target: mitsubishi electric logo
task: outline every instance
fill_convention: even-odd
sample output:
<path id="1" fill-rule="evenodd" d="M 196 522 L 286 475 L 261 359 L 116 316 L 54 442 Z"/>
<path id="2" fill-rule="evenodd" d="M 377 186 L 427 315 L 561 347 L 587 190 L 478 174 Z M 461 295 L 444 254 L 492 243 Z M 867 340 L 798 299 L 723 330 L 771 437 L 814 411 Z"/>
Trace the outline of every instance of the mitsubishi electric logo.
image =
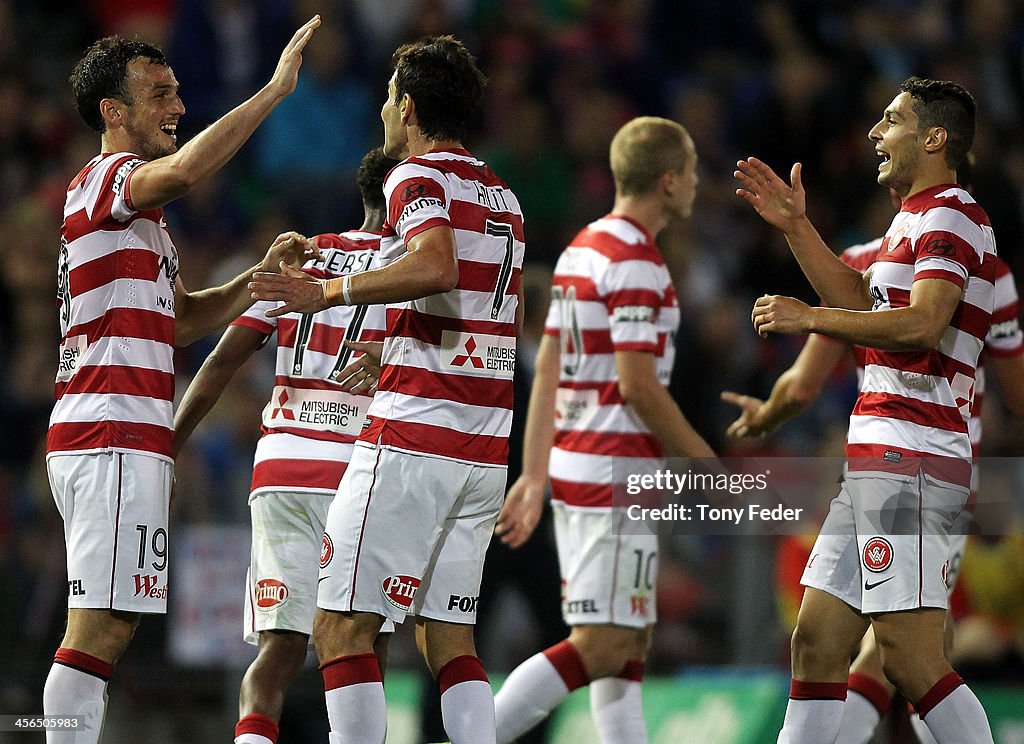
<path id="1" fill-rule="evenodd" d="M 474 338 L 471 335 L 467 340 L 464 345 L 465 354 L 456 355 L 452 360 L 451 365 L 462 367 L 471 362 L 473 367 L 477 369 L 483 369 L 484 365 L 483 360 L 478 356 L 474 355 L 477 345 Z"/>
<path id="2" fill-rule="evenodd" d="M 440 349 L 442 368 L 468 375 L 512 380 L 515 366 L 516 350 L 516 337 L 477 333 L 469 333 L 446 330 L 442 332 L 441 345 Z"/>
<path id="3" fill-rule="evenodd" d="M 288 393 L 283 389 L 277 400 L 278 406 L 274 408 L 271 417 L 272 419 L 277 418 L 279 414 L 284 418 L 290 420 L 295 420 L 295 414 L 287 408 L 285 406 L 289 399 Z"/>

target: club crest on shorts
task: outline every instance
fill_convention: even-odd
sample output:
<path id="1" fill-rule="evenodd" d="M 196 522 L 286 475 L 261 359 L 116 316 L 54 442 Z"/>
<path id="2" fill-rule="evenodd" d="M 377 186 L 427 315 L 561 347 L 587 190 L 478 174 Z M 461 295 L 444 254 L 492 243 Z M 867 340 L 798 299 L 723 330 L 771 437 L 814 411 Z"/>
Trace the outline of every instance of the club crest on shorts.
<path id="1" fill-rule="evenodd" d="M 950 561 L 946 560 L 943 565 L 941 569 L 941 578 L 944 586 L 948 589 L 950 588 L 950 578 L 949 574 L 950 570 Z"/>
<path id="2" fill-rule="evenodd" d="M 420 578 L 402 575 L 394 575 L 386 577 L 382 582 L 381 590 L 385 598 L 393 605 L 405 611 L 409 610 L 421 582 Z"/>
<path id="3" fill-rule="evenodd" d="M 873 572 L 883 572 L 891 566 L 893 559 L 893 549 L 891 543 L 883 537 L 876 536 L 869 539 L 866 543 L 863 551 L 862 560 L 866 569 Z"/>
<path id="4" fill-rule="evenodd" d="M 255 603 L 258 610 L 266 612 L 271 610 L 285 603 L 289 596 L 289 591 L 287 586 L 282 582 L 276 579 L 261 579 L 256 583 L 255 592 Z"/>
<path id="5" fill-rule="evenodd" d="M 326 568 L 330 563 L 333 557 L 333 544 L 329 535 L 325 533 L 323 537 L 320 559 L 319 565 L 321 569 Z"/>

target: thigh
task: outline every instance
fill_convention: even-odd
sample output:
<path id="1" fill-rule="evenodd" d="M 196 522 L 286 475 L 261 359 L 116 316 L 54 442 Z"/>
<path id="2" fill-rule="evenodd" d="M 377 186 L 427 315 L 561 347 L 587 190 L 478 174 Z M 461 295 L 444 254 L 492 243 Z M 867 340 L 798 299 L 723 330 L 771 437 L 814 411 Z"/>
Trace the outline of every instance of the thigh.
<path id="1" fill-rule="evenodd" d="M 264 490 L 250 500 L 252 531 L 252 545 L 245 603 L 244 636 L 247 642 L 255 644 L 262 630 L 287 630 L 310 635 L 316 606 L 317 584 L 326 515 L 332 496 L 320 493 Z"/>
<path id="2" fill-rule="evenodd" d="M 375 447 L 357 445 L 328 513 L 321 562 L 318 606 L 326 610 L 371 612 L 401 623 L 411 609 L 445 522 L 463 486 L 453 471 L 437 472 L 436 458 L 422 457 Z"/>
<path id="3" fill-rule="evenodd" d="M 107 609 L 138 613 L 165 613 L 167 600 L 168 532 L 168 508 L 173 468 L 169 461 L 149 456 L 115 452 L 57 456 L 47 459 L 48 475 L 55 499 L 63 517 L 67 550 L 69 608 Z"/>
<path id="4" fill-rule="evenodd" d="M 865 614 L 916 609 L 927 607 L 946 609 L 948 602 L 948 582 L 950 550 L 949 533 L 966 500 L 966 492 L 940 486 L 922 474 L 915 479 L 904 481 L 885 478 L 857 478 L 849 480 L 853 489 L 858 538 L 858 547 L 863 579 L 862 610 Z"/>
<path id="5" fill-rule="evenodd" d="M 862 593 L 860 563 L 857 550 L 856 523 L 850 492 L 845 481 L 839 493 L 832 501 L 828 513 L 812 549 L 801 578 L 801 584 L 829 594 L 856 609 L 860 610 Z"/>
<path id="6" fill-rule="evenodd" d="M 656 621 L 656 583 L 658 563 L 658 544 L 656 535 L 648 533 L 632 534 L 634 530 L 624 529 L 622 511 L 613 509 L 569 507 L 560 502 L 554 502 L 556 539 L 562 582 L 562 612 L 564 621 L 570 626 L 604 624 L 635 628 L 642 628 Z"/>
<path id="7" fill-rule="evenodd" d="M 464 480 L 465 485 L 444 525 L 427 568 L 412 611 L 417 616 L 447 623 L 474 624 L 476 620 L 484 561 L 503 498 L 506 482 L 506 469 L 459 464 L 456 470 L 469 472 L 467 478 L 452 470 L 453 463 L 438 460 L 439 480 L 454 480 Z"/>

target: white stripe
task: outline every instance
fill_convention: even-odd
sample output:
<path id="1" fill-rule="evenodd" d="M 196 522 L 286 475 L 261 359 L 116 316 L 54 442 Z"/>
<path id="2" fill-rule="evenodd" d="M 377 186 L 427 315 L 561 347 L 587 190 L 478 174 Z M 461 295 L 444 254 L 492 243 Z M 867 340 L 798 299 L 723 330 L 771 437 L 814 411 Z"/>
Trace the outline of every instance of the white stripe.
<path id="1" fill-rule="evenodd" d="M 983 345 L 983 341 L 965 332 L 959 330 L 952 326 L 947 326 L 941 338 L 938 348 L 939 352 L 956 360 L 967 366 L 976 367 Z"/>
<path id="2" fill-rule="evenodd" d="M 976 307 L 984 311 L 992 313 L 995 302 L 995 288 L 993 284 L 977 276 L 972 276 L 967 279 L 963 299 L 963 301 Z"/>
<path id="3" fill-rule="evenodd" d="M 572 425 L 566 425 L 564 418 L 556 422 L 556 429 L 560 431 L 581 431 L 612 434 L 650 434 L 650 430 L 643 422 L 631 407 L 624 405 L 601 405 L 594 408 L 592 413 L 583 418 L 572 419 Z M 586 391 L 566 390 L 567 393 L 582 392 Z M 570 393 L 566 399 L 574 398 Z"/>
<path id="4" fill-rule="evenodd" d="M 956 407 L 956 402 L 946 378 L 939 376 L 911 374 L 891 367 L 869 364 L 865 369 L 860 389 L 865 393 L 879 393 L 890 394 L 945 406 Z"/>
<path id="5" fill-rule="evenodd" d="M 583 277 L 592 280 L 601 274 L 609 263 L 610 259 L 592 248 L 584 246 L 575 246 L 571 245 L 564 249 L 557 262 L 554 273 L 556 276 L 575 277 Z"/>
<path id="6" fill-rule="evenodd" d="M 98 339 L 88 347 L 78 367 L 116 365 L 144 369 L 156 370 L 173 374 L 173 347 L 161 342 L 144 339 L 107 336 Z"/>
<path id="7" fill-rule="evenodd" d="M 114 421 L 134 423 L 152 424 L 169 428 L 173 418 L 172 402 L 143 396 L 134 396 L 115 394 L 84 394 L 65 394 L 55 406 L 51 416 L 50 423 Z"/>
<path id="8" fill-rule="evenodd" d="M 901 420 L 874 416 L 851 415 L 847 441 L 851 444 L 860 444 L 890 446 L 910 449 L 929 454 L 967 458 L 971 456 L 970 443 L 966 434 L 954 432 Z"/>
<path id="9" fill-rule="evenodd" d="M 170 298 L 169 288 L 164 285 L 163 277 L 158 277 L 156 281 L 136 279 L 117 279 L 75 297 L 71 319 L 72 325 L 79 325 L 100 318 L 107 312 L 116 308 L 151 311 L 173 318 L 174 312 Z M 157 301 L 162 298 L 169 307 L 161 307 Z"/>
<path id="10" fill-rule="evenodd" d="M 858 258 L 865 254 L 869 254 L 876 255 L 880 249 L 884 238 L 877 238 L 869 242 L 851 246 L 843 251 L 843 256 L 851 260 Z"/>
<path id="11" fill-rule="evenodd" d="M 662 296 L 671 282 L 666 268 L 649 260 L 630 259 L 611 263 L 600 276 L 598 284 L 601 294 L 630 290 L 650 291 Z"/>
<path id="12" fill-rule="evenodd" d="M 491 312 L 494 300 L 494 293 L 456 289 L 446 293 L 432 295 L 409 302 L 412 309 L 424 314 L 461 320 L 503 323 L 514 323 L 516 307 L 518 300 L 515 295 L 506 295 L 500 309 L 498 318 L 492 321 Z"/>
<path id="13" fill-rule="evenodd" d="M 505 258 L 506 248 L 506 238 L 466 229 L 456 228 L 454 231 L 459 259 L 494 265 L 495 278 Z M 514 265 L 520 266 L 525 253 L 525 243 L 513 237 L 513 255 Z"/>
<path id="14" fill-rule="evenodd" d="M 972 220 L 962 211 L 943 206 L 935 206 L 922 214 L 915 229 L 916 236 L 915 243 L 915 254 L 918 249 L 916 242 L 922 237 L 933 231 L 942 231 L 951 233 L 966 241 L 979 257 L 983 256 L 991 242 L 990 236 L 983 227 Z"/>
<path id="15" fill-rule="evenodd" d="M 350 462 L 353 444 L 326 441 L 318 439 L 303 437 L 283 432 L 276 432 L 261 437 L 257 444 L 254 460 L 254 464 L 272 460 L 318 460 L 330 463 L 339 462 Z"/>
<path id="16" fill-rule="evenodd" d="M 138 250 L 147 250 L 154 253 L 158 256 L 169 255 L 172 250 L 164 232 L 157 223 L 140 217 L 122 230 L 95 230 L 82 235 L 68 243 L 68 262 L 69 270 L 74 270 L 85 264 L 113 253 L 117 250 L 128 247 Z"/>
<path id="17" fill-rule="evenodd" d="M 997 278 L 994 285 L 994 290 L 995 300 L 994 305 L 996 309 L 1003 309 L 1011 306 L 1019 301 L 1018 294 L 1013 275 L 1008 273 Z"/>
<path id="18" fill-rule="evenodd" d="M 368 417 L 382 417 L 392 421 L 406 421 L 412 423 L 425 424 L 473 435 L 483 435 L 493 437 L 507 437 L 511 428 L 512 411 L 503 408 L 478 406 L 445 399 L 440 400 L 408 395 L 391 391 L 377 391 L 368 412 Z"/>
<path id="19" fill-rule="evenodd" d="M 966 267 L 958 261 L 936 256 L 924 256 L 917 259 L 914 265 L 915 272 L 915 276 L 920 273 L 928 271 L 941 271 L 959 276 L 962 280 L 966 281 L 968 276 L 968 271 Z"/>
<path id="20" fill-rule="evenodd" d="M 633 473 L 650 473 L 653 465 L 664 464 L 664 459 L 656 457 L 611 457 L 586 453 L 575 452 L 558 447 L 552 447 L 549 462 L 549 476 L 564 481 L 586 484 L 607 485 L 615 483 L 618 475 L 618 482 L 624 483 L 627 475 Z"/>
<path id="21" fill-rule="evenodd" d="M 627 220 L 614 217 L 605 217 L 589 224 L 587 228 L 595 232 L 607 233 L 625 244 L 640 245 L 647 243 L 647 236 L 635 225 Z"/>

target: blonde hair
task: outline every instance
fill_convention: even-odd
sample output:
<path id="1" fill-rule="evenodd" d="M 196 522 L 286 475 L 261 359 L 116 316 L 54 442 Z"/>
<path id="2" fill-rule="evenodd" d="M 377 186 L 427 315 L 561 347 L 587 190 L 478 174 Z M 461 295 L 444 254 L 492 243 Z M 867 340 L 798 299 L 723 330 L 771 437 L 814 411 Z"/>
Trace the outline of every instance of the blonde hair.
<path id="1" fill-rule="evenodd" d="M 692 146 L 688 146 L 690 138 L 684 127 L 673 121 L 658 117 L 638 117 L 625 124 L 614 136 L 610 149 L 610 165 L 619 196 L 634 196 L 648 193 L 664 173 L 671 171 L 681 171 L 686 164 Z"/>

